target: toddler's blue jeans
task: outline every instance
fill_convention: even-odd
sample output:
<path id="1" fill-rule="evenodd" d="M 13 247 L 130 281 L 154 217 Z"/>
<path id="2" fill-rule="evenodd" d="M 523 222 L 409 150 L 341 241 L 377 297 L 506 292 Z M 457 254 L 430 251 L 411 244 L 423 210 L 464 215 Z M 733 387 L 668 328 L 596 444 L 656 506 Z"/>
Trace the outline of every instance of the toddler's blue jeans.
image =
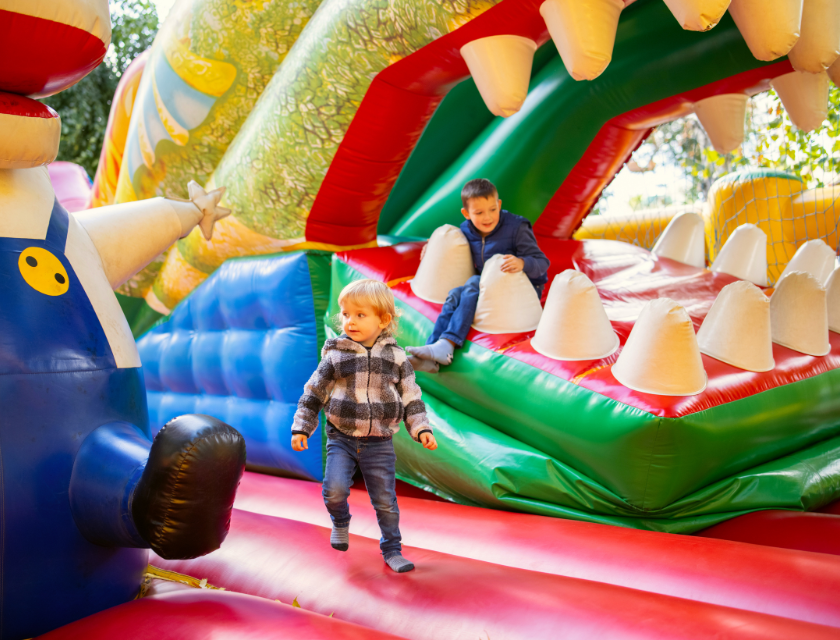
<path id="1" fill-rule="evenodd" d="M 474 320 L 479 294 L 480 275 L 474 275 L 463 286 L 454 288 L 449 292 L 439 316 L 435 323 L 433 331 L 425 344 L 432 344 L 443 338 L 450 341 L 459 347 L 463 346 L 472 324 Z M 544 285 L 535 288 L 538 296 L 542 296 Z"/>
<path id="2" fill-rule="evenodd" d="M 324 501 L 335 527 L 348 527 L 351 517 L 348 502 L 353 476 L 357 467 L 361 470 L 370 499 L 375 511 L 382 536 L 380 540 L 381 552 L 386 559 L 401 552 L 401 535 L 399 529 L 399 512 L 395 487 L 395 454 L 391 437 L 349 437 L 328 423 L 327 459 L 323 489 Z"/>

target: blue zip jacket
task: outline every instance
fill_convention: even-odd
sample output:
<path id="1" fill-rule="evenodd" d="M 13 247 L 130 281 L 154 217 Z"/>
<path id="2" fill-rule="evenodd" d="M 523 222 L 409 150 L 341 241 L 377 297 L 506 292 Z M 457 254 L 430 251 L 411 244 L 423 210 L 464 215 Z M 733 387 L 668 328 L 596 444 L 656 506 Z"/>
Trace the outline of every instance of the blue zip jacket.
<path id="1" fill-rule="evenodd" d="M 539 248 L 530 223 L 526 218 L 502 210 L 496 228 L 486 236 L 482 236 L 470 220 L 466 220 L 459 226 L 469 242 L 476 271 L 480 274 L 487 260 L 496 255 L 513 255 L 524 260 L 524 272 L 535 288 L 545 285 L 548 281 L 547 272 L 551 262 Z"/>

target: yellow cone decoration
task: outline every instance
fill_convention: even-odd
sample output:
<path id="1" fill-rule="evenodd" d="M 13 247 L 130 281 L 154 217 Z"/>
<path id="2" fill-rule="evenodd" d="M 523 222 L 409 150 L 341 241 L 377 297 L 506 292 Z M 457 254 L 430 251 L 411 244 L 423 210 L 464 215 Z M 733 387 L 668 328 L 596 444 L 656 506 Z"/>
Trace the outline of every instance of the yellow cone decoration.
<path id="1" fill-rule="evenodd" d="M 710 139 L 715 150 L 721 153 L 729 153 L 740 147 L 744 140 L 745 134 L 745 121 L 748 96 L 743 93 L 737 94 L 726 94 L 710 97 L 696 103 L 695 108 L 696 115 Z"/>
<path id="2" fill-rule="evenodd" d="M 831 350 L 828 338 L 828 319 L 826 291 L 815 278 L 808 273 L 797 271 L 786 274 L 778 284 L 770 302 L 773 342 L 799 352 L 814 356 L 824 356 Z"/>
<path id="3" fill-rule="evenodd" d="M 623 0 L 548 0 L 540 6 L 540 12 L 569 74 L 576 80 L 592 80 L 598 77 L 608 66 L 611 60 L 620 13 L 625 5 Z"/>
<path id="4" fill-rule="evenodd" d="M 700 351 L 709 356 L 741 369 L 757 372 L 770 371 L 775 365 L 773 355 L 769 298 L 757 287 L 747 281 L 739 281 L 724 288 L 719 294 L 697 334 Z"/>
<path id="5" fill-rule="evenodd" d="M 613 330 L 595 286 L 587 276 L 575 270 L 567 270 L 555 277 L 549 290 L 545 308 L 531 346 L 539 353 L 558 360 L 594 360 L 604 358 L 615 352 L 619 345 L 619 339 Z"/>
<path id="6" fill-rule="evenodd" d="M 450 290 L 465 284 L 468 279 L 475 274 L 472 258 L 468 242 L 460 229 L 451 225 L 444 225 L 435 230 L 428 243 L 424 257 L 413 280 L 410 285 L 414 294 L 422 299 L 439 304 L 443 304 Z"/>
<path id="7" fill-rule="evenodd" d="M 752 53 L 757 60 L 770 61 L 788 54 L 799 39 L 804 0 L 731 0 L 729 11 Z"/>
<path id="8" fill-rule="evenodd" d="M 840 268 L 834 270 L 828 280 L 826 287 L 826 291 L 828 315 L 828 324 L 829 330 L 840 334 Z"/>
<path id="9" fill-rule="evenodd" d="M 821 239 L 816 239 L 804 243 L 797 251 L 781 275 L 779 281 L 783 279 L 787 274 L 798 271 L 810 274 L 821 286 L 825 283 L 835 266 L 836 258 L 835 252 Z"/>
<path id="10" fill-rule="evenodd" d="M 524 272 L 512 273 L 501 272 L 502 255 L 498 254 L 487 261 L 481 274 L 480 292 L 473 327 L 479 331 L 492 334 L 529 332 L 538 327 L 542 313 L 542 308 L 534 287 Z"/>
<path id="11" fill-rule="evenodd" d="M 771 85 L 778 94 L 783 105 L 794 125 L 806 132 L 811 132 L 820 127 L 827 117 L 829 93 L 829 78 L 825 72 L 814 74 L 797 71 L 777 77 L 771 81 Z"/>
<path id="12" fill-rule="evenodd" d="M 653 254 L 703 269 L 705 265 L 705 229 L 702 217 L 695 213 L 684 213 L 673 218 L 657 241 L 652 250 Z"/>
<path id="13" fill-rule="evenodd" d="M 527 96 L 533 58 L 537 45 L 530 39 L 514 35 L 498 35 L 475 40 L 463 46 L 460 51 L 487 107 L 495 116 L 507 117 L 519 111 Z"/>
<path id="14" fill-rule="evenodd" d="M 695 395 L 705 390 L 707 379 L 692 322 L 687 312 L 676 301 L 666 298 L 649 301 L 642 310 L 628 339 L 612 370 L 614 377 L 624 386 L 640 392 L 671 396 L 682 396 Z"/>
<path id="15" fill-rule="evenodd" d="M 726 273 L 763 287 L 767 286 L 767 236 L 760 228 L 753 224 L 746 223 L 739 226 L 732 235 L 728 238 L 711 267 L 711 271 Z"/>
<path id="16" fill-rule="evenodd" d="M 840 3 L 836 0 L 804 0 L 800 39 L 789 53 L 789 58 L 795 70 L 812 73 L 821 73 L 830 67 L 840 56 Z"/>
<path id="17" fill-rule="evenodd" d="M 706 31 L 716 26 L 730 5 L 730 0 L 663 0 L 680 24 L 683 29 L 694 31 Z"/>

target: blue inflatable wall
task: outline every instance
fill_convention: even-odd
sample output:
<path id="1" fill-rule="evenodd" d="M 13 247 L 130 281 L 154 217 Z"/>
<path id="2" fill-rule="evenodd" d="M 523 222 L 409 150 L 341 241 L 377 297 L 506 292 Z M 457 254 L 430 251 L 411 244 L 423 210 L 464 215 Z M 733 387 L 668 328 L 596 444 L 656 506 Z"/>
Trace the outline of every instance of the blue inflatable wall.
<path id="1" fill-rule="evenodd" d="M 292 419 L 305 382 L 316 368 L 324 338 L 323 320 L 328 302 L 330 270 L 329 254 L 320 252 L 299 252 L 229 260 L 161 322 L 137 341 L 146 380 L 151 428 L 155 434 L 168 420 L 186 413 L 209 414 L 235 427 L 246 439 L 248 467 L 257 470 L 319 481 L 323 479 L 323 446 L 311 446 L 306 452 L 293 452 L 290 447 Z"/>

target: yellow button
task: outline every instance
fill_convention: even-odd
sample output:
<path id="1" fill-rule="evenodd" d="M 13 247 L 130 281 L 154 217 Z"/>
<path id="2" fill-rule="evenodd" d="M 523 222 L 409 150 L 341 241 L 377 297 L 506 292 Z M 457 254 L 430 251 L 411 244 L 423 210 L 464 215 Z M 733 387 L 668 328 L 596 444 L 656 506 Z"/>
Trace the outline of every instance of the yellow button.
<path id="1" fill-rule="evenodd" d="M 69 287 L 69 278 L 66 270 L 59 260 L 52 253 L 45 249 L 37 247 L 26 248 L 21 254 L 18 262 L 20 272 L 27 284 L 40 293 L 51 296 L 60 296 L 67 292 Z"/>

